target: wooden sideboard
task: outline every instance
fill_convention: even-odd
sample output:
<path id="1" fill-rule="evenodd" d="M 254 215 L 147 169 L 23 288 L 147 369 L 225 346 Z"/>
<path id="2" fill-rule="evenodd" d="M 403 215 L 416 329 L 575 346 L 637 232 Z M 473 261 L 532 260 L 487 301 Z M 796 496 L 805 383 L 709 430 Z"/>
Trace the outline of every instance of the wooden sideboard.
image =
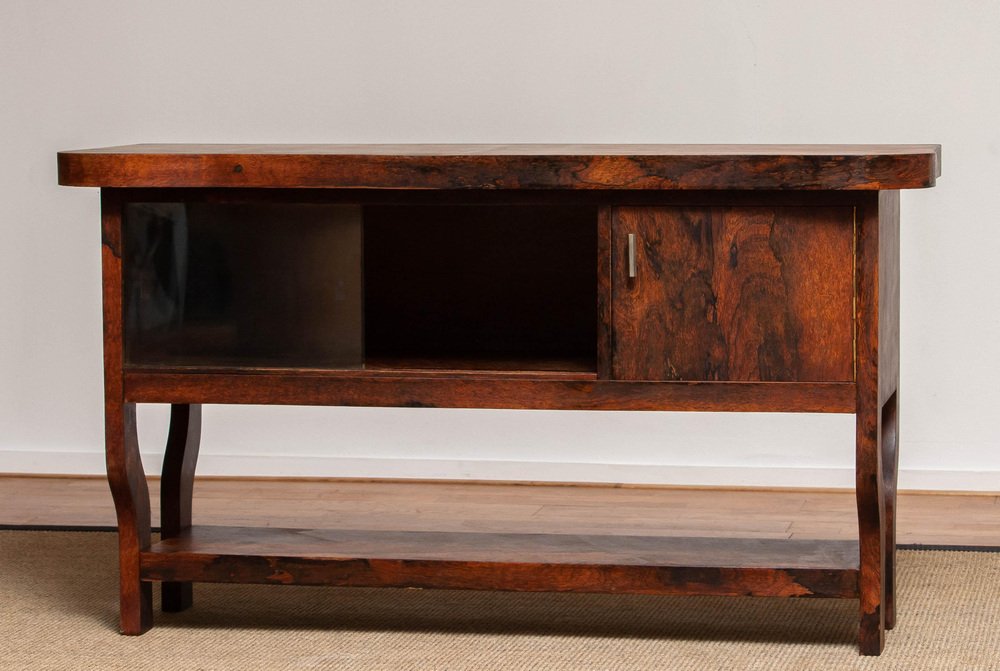
<path id="1" fill-rule="evenodd" d="M 101 187 L 107 471 L 119 519 L 121 632 L 139 635 L 152 625 L 151 582 L 163 581 L 163 609 L 176 612 L 192 605 L 191 582 L 223 582 L 632 593 L 858 598 L 860 652 L 878 655 L 895 620 L 894 575 L 899 323 L 899 190 L 932 186 L 939 174 L 940 147 L 932 145 L 785 146 L 583 145 L 135 145 L 59 153 L 60 184 Z M 859 541 L 675 538 L 604 535 L 357 531 L 325 530 L 192 526 L 191 496 L 200 436 L 202 403 L 497 408 L 855 413 Z M 135 403 L 173 404 L 162 475 L 162 540 L 151 541 L 149 496 L 137 444 Z"/>

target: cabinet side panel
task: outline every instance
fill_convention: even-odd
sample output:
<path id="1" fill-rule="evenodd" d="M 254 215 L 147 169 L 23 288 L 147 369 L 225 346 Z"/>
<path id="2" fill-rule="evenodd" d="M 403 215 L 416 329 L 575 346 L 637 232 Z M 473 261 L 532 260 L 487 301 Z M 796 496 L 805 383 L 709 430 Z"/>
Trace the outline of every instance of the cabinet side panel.
<path id="1" fill-rule="evenodd" d="M 899 314 L 900 302 L 900 191 L 880 191 L 878 207 L 879 217 L 879 328 L 878 338 L 879 350 L 879 406 L 883 404 L 897 391 L 899 379 L 899 358 L 900 336 Z"/>
<path id="2" fill-rule="evenodd" d="M 612 246 L 614 371 L 615 378 L 632 380 L 763 381 L 853 381 L 853 209 L 848 207 L 624 207 L 617 209 Z M 629 277 L 628 236 L 635 235 L 635 277 Z"/>

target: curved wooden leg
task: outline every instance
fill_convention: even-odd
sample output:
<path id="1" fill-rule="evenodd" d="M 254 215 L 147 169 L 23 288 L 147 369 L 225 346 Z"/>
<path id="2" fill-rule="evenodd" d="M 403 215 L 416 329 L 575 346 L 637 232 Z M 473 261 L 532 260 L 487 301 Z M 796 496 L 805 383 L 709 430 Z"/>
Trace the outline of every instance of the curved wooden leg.
<path id="1" fill-rule="evenodd" d="M 142 581 L 140 575 L 140 553 L 150 547 L 150 502 L 147 484 L 140 457 L 136 427 L 135 404 L 125 402 L 123 383 L 124 358 L 122 324 L 123 271 L 122 266 L 122 199 L 118 190 L 101 189 L 102 222 L 102 282 L 103 304 L 106 465 L 109 484 L 115 505 L 118 524 L 120 591 L 120 629 L 123 634 L 138 635 L 149 629 L 152 624 L 152 583 Z"/>
<path id="2" fill-rule="evenodd" d="M 881 430 L 881 414 L 875 402 L 872 407 L 858 408 L 857 417 L 857 453 L 856 490 L 859 524 L 860 559 L 859 574 L 860 618 L 859 640 L 861 655 L 879 655 L 884 647 L 885 613 L 885 584 L 884 580 L 886 521 L 880 442 Z"/>
<path id="3" fill-rule="evenodd" d="M 896 517 L 895 513 L 898 464 L 898 390 L 883 405 L 881 416 L 882 479 L 885 504 L 885 629 L 894 628 L 896 615 L 895 602 Z"/>
<path id="4" fill-rule="evenodd" d="M 106 457 L 108 478 L 116 509 L 118 524 L 120 581 L 120 630 L 122 634 L 137 635 L 148 630 L 152 624 L 152 594 L 151 583 L 140 580 L 140 553 L 150 547 L 150 504 L 147 484 L 140 458 L 136 428 L 135 404 L 107 401 L 106 406 Z"/>
<path id="5" fill-rule="evenodd" d="M 896 475 L 896 394 L 899 380 L 899 224 L 897 191 L 882 191 L 868 197 L 857 211 L 856 352 L 856 441 L 856 490 L 858 510 L 860 551 L 859 577 L 860 615 L 859 642 L 862 655 L 879 655 L 884 647 L 885 630 L 893 625 L 895 613 L 893 604 L 895 487 Z"/>
<path id="6" fill-rule="evenodd" d="M 201 423 L 201 405 L 175 404 L 171 406 L 170 423 L 163 464 L 160 497 L 161 523 L 161 538 L 175 537 L 191 526 L 193 483 L 200 443 Z M 162 587 L 162 607 L 165 612 L 178 612 L 189 608 L 193 603 L 191 582 L 163 582 Z"/>

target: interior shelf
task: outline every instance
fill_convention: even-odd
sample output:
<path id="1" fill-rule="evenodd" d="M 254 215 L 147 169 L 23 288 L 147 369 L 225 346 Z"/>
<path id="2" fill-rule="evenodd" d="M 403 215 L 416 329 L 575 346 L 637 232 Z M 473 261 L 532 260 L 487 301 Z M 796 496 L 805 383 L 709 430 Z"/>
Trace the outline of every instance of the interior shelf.
<path id="1" fill-rule="evenodd" d="M 161 541 L 141 555 L 141 575 L 144 580 L 279 583 L 324 585 L 631 593 L 827 597 L 857 596 L 858 548 L 857 541 L 733 538 L 685 538 L 648 536 L 260 528 L 196 526 L 177 537 Z"/>

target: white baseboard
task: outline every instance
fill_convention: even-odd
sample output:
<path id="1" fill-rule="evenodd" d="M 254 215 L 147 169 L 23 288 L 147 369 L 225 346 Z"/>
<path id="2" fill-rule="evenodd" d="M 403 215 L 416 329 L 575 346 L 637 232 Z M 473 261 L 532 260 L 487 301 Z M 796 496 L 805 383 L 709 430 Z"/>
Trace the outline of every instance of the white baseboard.
<path id="1" fill-rule="evenodd" d="M 854 486 L 854 473 L 852 468 L 795 468 L 727 466 L 678 466 L 658 464 L 625 464 L 480 460 L 357 458 L 302 456 L 247 455 L 200 455 L 198 475 L 232 476 L 456 479 L 520 481 L 695 485 L 730 487 L 754 486 L 771 487 L 849 488 Z M 104 454 L 93 452 L 0 450 L 0 473 L 85 475 L 104 473 Z M 899 485 L 900 489 L 1000 492 L 1000 471 L 954 471 L 901 469 Z M 147 474 L 159 473 L 163 454 L 143 453 L 143 461 Z"/>

